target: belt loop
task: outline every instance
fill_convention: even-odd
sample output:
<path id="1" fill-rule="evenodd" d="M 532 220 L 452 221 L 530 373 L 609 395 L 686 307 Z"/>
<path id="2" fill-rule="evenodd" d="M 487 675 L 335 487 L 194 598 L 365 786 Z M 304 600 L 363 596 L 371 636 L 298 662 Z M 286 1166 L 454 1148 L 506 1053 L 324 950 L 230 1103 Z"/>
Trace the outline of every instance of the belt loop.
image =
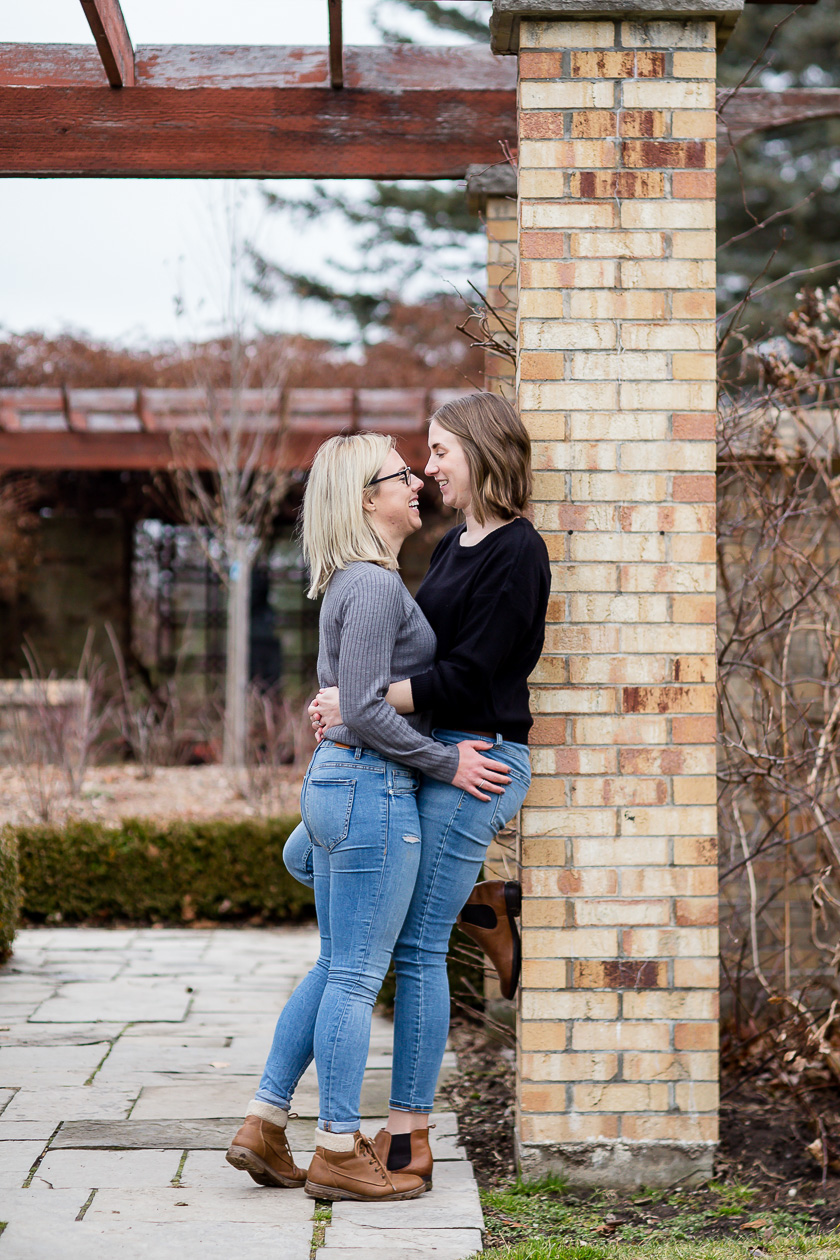
<path id="1" fill-rule="evenodd" d="M 363 750 L 360 746 L 357 746 L 355 750 L 354 756 L 357 761 L 361 759 L 362 754 Z"/>
<path id="2" fill-rule="evenodd" d="M 503 737 L 501 733 L 497 732 L 495 736 L 495 745 L 501 745 L 504 741 Z"/>

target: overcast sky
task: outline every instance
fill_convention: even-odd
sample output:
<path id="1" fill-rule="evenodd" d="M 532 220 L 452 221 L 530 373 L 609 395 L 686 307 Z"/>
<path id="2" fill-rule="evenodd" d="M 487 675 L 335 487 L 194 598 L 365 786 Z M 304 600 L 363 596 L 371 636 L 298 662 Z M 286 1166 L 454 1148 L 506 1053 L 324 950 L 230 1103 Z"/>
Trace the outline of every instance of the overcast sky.
<path id="1" fill-rule="evenodd" d="M 0 186 L 0 328 L 13 332 L 75 330 L 108 340 L 134 344 L 210 333 L 221 315 L 226 287 L 226 207 L 237 204 L 241 231 L 272 257 L 300 267 L 302 256 L 315 268 L 320 256 L 353 251 L 348 235 L 335 223 L 320 226 L 302 237 L 277 215 L 266 216 L 256 181 L 160 180 L 5 179 Z M 133 45 L 152 43 L 235 44 L 327 44 L 327 0 L 236 0 L 121 0 Z M 0 42 L 94 43 L 78 0 L 7 0 L 0 4 Z M 324 313 L 287 300 L 269 312 L 262 306 L 254 311 L 261 324 L 316 333 L 342 332 Z M 369 17 L 375 0 L 344 0 L 344 37 L 347 44 L 380 43 Z M 457 43 L 457 37 L 437 35 L 418 21 L 416 32 L 425 43 Z M 305 188 L 303 181 L 284 181 L 282 189 Z M 187 316 L 176 314 L 177 298 L 184 300 Z"/>

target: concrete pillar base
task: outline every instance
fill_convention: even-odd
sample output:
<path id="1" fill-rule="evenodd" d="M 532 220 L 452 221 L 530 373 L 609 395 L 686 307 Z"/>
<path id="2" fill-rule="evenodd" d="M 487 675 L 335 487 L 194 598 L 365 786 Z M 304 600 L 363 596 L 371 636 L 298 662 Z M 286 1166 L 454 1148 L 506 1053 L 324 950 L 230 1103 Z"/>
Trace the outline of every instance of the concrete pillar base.
<path id="1" fill-rule="evenodd" d="M 684 1143 L 659 1141 L 639 1142 L 602 1140 L 582 1143 L 522 1143 L 516 1135 L 517 1165 L 522 1176 L 529 1180 L 538 1180 L 552 1173 L 564 1177 L 570 1185 L 619 1189 L 631 1189 L 643 1186 L 664 1187 L 678 1184 L 689 1188 L 705 1184 L 712 1177 L 716 1143 Z"/>

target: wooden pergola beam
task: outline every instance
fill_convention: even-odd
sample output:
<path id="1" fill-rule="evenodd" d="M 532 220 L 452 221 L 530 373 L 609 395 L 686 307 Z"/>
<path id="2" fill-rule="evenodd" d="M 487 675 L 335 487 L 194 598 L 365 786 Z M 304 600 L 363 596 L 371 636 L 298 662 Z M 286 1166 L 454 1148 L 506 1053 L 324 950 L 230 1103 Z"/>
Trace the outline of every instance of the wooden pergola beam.
<path id="1" fill-rule="evenodd" d="M 110 85 L 114 88 L 131 87 L 135 85 L 135 65 L 134 52 L 119 0 L 81 0 L 82 7 L 95 40 L 98 51 Z"/>
<path id="2" fill-rule="evenodd" d="M 344 49 L 344 89 L 334 91 L 324 48 L 149 46 L 137 49 L 135 88 L 130 92 L 103 92 L 100 62 L 94 49 L 75 46 L 0 45 L 0 176 L 220 177 L 463 178 L 468 165 L 493 165 L 504 160 L 503 145 L 516 146 L 515 61 L 476 48 L 378 47 Z M 718 161 L 723 161 L 736 143 L 751 133 L 840 114 L 840 92 L 836 89 L 793 89 L 779 92 L 743 88 L 735 93 L 719 92 Z"/>
<path id="3" fill-rule="evenodd" d="M 344 85 L 344 58 L 342 24 L 342 0 L 327 0 L 329 21 L 329 64 L 331 85 L 333 89 L 341 89 Z"/>

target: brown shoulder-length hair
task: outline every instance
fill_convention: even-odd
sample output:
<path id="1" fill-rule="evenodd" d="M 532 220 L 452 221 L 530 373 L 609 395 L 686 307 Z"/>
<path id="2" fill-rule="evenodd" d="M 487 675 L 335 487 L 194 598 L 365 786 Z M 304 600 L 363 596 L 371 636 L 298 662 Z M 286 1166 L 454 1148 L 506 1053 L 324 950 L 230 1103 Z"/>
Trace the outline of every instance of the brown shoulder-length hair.
<path id="1" fill-rule="evenodd" d="M 483 525 L 490 515 L 510 519 L 523 514 L 532 490 L 531 445 L 527 431 L 513 406 L 501 396 L 490 392 L 478 392 L 443 404 L 430 418 L 459 439 L 469 467 L 472 492 L 472 511 L 478 523 Z"/>

